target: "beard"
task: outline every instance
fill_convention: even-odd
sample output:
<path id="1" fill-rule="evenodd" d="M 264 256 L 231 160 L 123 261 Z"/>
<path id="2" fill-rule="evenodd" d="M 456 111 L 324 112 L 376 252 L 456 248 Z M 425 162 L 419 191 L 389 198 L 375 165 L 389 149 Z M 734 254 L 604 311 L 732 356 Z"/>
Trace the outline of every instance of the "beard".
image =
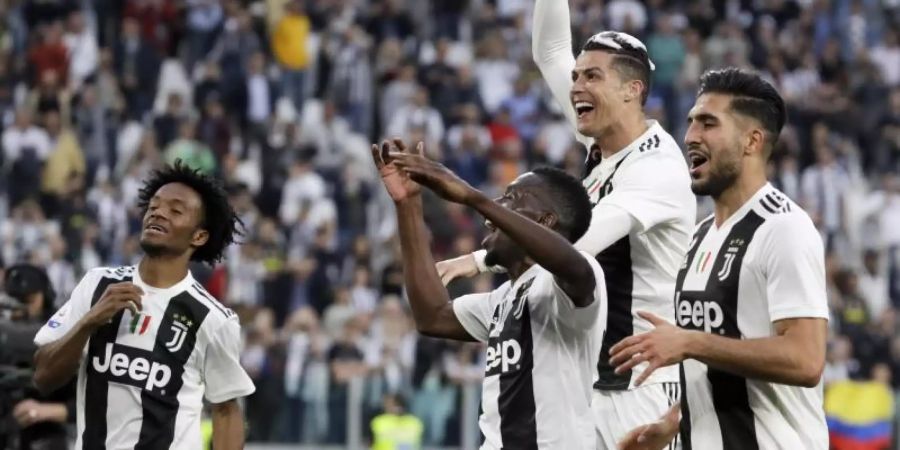
<path id="1" fill-rule="evenodd" d="M 165 245 L 157 243 L 153 243 L 142 239 L 140 242 L 140 246 L 143 251 L 147 256 L 152 257 L 157 257 L 162 256 L 168 253 L 169 249 Z"/>
<path id="2" fill-rule="evenodd" d="M 708 178 L 705 180 L 696 179 L 692 180 L 691 187 L 694 194 L 702 196 L 709 196 L 716 198 L 735 183 L 740 173 L 740 162 L 739 158 L 733 158 L 728 157 L 715 166 L 711 164 L 708 173 Z"/>

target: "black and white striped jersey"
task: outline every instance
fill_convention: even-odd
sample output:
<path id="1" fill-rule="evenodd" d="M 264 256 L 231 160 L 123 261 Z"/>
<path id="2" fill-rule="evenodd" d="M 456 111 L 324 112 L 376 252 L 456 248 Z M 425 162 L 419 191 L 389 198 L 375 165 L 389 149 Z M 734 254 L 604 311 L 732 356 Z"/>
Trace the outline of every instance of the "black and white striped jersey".
<path id="1" fill-rule="evenodd" d="M 204 397 L 213 404 L 252 394 L 255 386 L 240 365 L 240 328 L 236 315 L 213 298 L 189 273 L 182 281 L 167 289 L 154 288 L 141 281 L 136 267 L 94 269 L 88 272 L 74 290 L 70 298 L 36 335 L 35 342 L 39 347 L 63 337 L 96 303 L 109 285 L 125 281 L 131 282 L 143 289 L 142 310 L 136 315 L 125 309 L 93 334 L 85 348 L 78 373 L 77 404 L 77 449 L 132 450 L 195 450 L 201 448 L 201 411 Z"/>
<path id="2" fill-rule="evenodd" d="M 740 339 L 773 337 L 773 322 L 793 318 L 829 318 L 825 288 L 824 253 L 820 236 L 808 215 L 777 189 L 767 184 L 720 226 L 716 226 L 712 217 L 702 221 L 698 227 L 677 279 L 675 299 L 676 321 L 680 327 Z M 687 360 L 682 363 L 682 437 L 684 450 L 804 449 L 828 450 L 828 436 L 823 409 L 822 387 L 806 388 L 750 379 L 716 369 L 696 360 Z"/>
<path id="3" fill-rule="evenodd" d="M 647 130 L 622 150 L 606 158 L 600 158 L 600 149 L 594 146 L 587 159 L 587 176 L 582 181 L 594 206 L 591 226 L 574 247 L 594 254 L 606 274 L 609 305 L 607 330 L 597 365 L 597 376 L 593 386 L 599 390 L 616 390 L 633 389 L 635 380 L 649 364 L 643 363 L 626 373 L 616 374 L 609 362 L 609 349 L 624 338 L 652 330 L 653 325 L 637 315 L 637 311 L 648 311 L 671 322 L 674 318 L 671 300 L 679 265 L 686 251 L 696 219 L 696 196 L 691 192 L 689 171 L 682 152 L 673 138 L 655 121 L 649 119 Z M 637 224 L 622 238 L 597 252 L 598 243 L 605 241 L 610 229 L 602 225 L 612 210 L 625 211 Z M 665 367 L 655 371 L 643 384 L 678 383 L 677 367 Z"/>
<path id="4" fill-rule="evenodd" d="M 592 376 L 606 321 L 606 292 L 602 269 L 590 254 L 582 252 L 593 268 L 596 281 L 594 300 L 589 306 L 580 308 L 575 306 L 547 270 L 535 264 L 512 282 L 508 281 L 492 292 L 466 295 L 453 300 L 455 316 L 472 337 L 487 344 L 486 370 L 482 391 L 482 415 L 479 422 L 484 437 L 483 450 L 517 449 L 528 450 L 548 449 L 595 450 L 596 438 L 590 406 Z"/>

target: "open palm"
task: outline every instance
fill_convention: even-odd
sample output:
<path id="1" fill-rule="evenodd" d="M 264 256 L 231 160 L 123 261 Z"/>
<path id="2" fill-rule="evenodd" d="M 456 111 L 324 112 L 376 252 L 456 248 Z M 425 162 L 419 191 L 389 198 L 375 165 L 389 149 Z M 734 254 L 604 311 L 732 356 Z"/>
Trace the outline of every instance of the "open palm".
<path id="1" fill-rule="evenodd" d="M 411 179 L 408 174 L 403 171 L 395 164 L 393 159 L 390 155 L 392 143 L 386 140 L 381 145 L 373 144 L 371 150 L 374 162 L 382 178 L 383 183 L 389 194 L 394 202 L 400 202 L 414 197 L 420 195 L 421 189 L 420 185 Z M 393 139 L 393 146 L 402 153 L 411 153 L 401 139 Z M 416 148 L 416 152 L 422 153 L 422 144 L 420 143 Z"/>

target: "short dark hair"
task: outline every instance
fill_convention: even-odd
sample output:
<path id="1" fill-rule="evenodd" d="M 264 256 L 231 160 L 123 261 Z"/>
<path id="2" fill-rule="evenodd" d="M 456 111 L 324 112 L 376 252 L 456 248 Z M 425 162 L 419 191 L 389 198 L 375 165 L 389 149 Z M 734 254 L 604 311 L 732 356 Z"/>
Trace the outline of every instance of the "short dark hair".
<path id="1" fill-rule="evenodd" d="M 531 171 L 548 184 L 548 192 L 552 199 L 557 213 L 560 231 L 570 242 L 574 243 L 584 235 L 590 224 L 591 220 L 592 206 L 588 194 L 580 181 L 573 176 L 555 167 L 543 166 Z"/>
<path id="2" fill-rule="evenodd" d="M 611 66 L 619 75 L 622 79 L 627 81 L 636 80 L 641 81 L 644 86 L 641 96 L 641 106 L 645 105 L 650 93 L 651 85 L 651 70 L 649 60 L 647 54 L 639 49 L 625 49 L 619 50 L 606 46 L 599 42 L 592 40 L 588 40 L 582 48 L 582 51 L 606 51 L 613 55 Z"/>
<path id="3" fill-rule="evenodd" d="M 730 104 L 732 110 L 758 121 L 770 136 L 767 140 L 767 152 L 771 152 L 787 119 L 787 113 L 785 103 L 775 87 L 757 74 L 741 69 L 731 67 L 729 68 L 707 71 L 701 76 L 700 85 L 697 96 L 709 93 L 727 94 L 733 97 Z"/>
<path id="4" fill-rule="evenodd" d="M 200 196 L 203 210 L 200 226 L 208 232 L 209 237 L 206 243 L 195 251 L 191 256 L 192 261 L 204 262 L 211 265 L 221 260 L 226 248 L 236 241 L 236 237 L 243 235 L 243 223 L 229 202 L 227 193 L 222 183 L 218 180 L 204 174 L 176 160 L 174 164 L 155 170 L 145 182 L 138 195 L 138 205 L 143 216 L 146 213 L 151 199 L 161 187 L 171 183 L 181 183 L 192 189 Z"/>

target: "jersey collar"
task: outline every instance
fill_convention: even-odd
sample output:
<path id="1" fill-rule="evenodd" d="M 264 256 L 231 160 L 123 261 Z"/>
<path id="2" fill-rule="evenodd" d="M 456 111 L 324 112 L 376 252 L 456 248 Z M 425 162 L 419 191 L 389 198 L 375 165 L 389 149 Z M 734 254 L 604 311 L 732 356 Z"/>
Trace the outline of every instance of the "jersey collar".
<path id="1" fill-rule="evenodd" d="M 186 276 L 179 282 L 168 288 L 161 288 L 152 286 L 143 281 L 140 277 L 139 271 L 139 267 L 135 264 L 133 274 L 133 283 L 143 289 L 146 294 L 162 294 L 177 293 L 185 291 L 193 284 L 194 279 L 189 269 Z"/>

